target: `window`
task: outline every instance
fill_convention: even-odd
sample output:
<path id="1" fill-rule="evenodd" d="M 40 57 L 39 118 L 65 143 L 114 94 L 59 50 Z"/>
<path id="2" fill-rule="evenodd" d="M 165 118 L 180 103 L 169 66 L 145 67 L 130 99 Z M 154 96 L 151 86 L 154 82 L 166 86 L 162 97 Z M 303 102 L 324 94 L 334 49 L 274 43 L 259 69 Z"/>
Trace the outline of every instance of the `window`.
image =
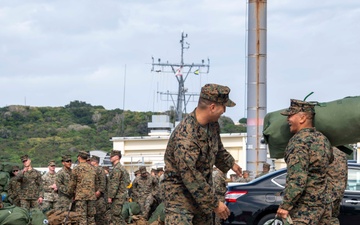
<path id="1" fill-rule="evenodd" d="M 348 171 L 348 184 L 346 188 L 346 190 L 356 191 L 360 191 L 360 171 L 359 169 L 349 168 Z"/>

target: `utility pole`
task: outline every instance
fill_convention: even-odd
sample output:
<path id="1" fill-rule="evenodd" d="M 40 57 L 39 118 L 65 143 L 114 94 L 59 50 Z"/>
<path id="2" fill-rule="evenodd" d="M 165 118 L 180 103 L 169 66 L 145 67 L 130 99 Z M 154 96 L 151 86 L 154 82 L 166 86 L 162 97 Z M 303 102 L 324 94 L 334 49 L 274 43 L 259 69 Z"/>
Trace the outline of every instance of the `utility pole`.
<path id="1" fill-rule="evenodd" d="M 155 72 L 174 73 L 178 83 L 178 93 L 164 92 L 160 92 L 160 95 L 165 95 L 170 96 L 176 109 L 176 120 L 177 122 L 182 120 L 182 114 L 186 112 L 186 104 L 190 101 L 192 97 L 200 95 L 197 93 L 189 93 L 187 88 L 185 88 L 185 82 L 191 71 L 196 75 L 199 75 L 205 73 L 209 73 L 210 63 L 209 58 L 207 65 L 203 59 L 201 64 L 193 64 L 195 63 L 187 64 L 184 63 L 184 49 L 189 49 L 190 45 L 188 42 L 185 42 L 185 38 L 189 36 L 182 31 L 180 42 L 181 46 L 181 59 L 180 63 L 175 64 L 171 63 L 162 63 L 159 57 L 157 62 L 154 62 L 154 57 L 152 57 L 152 67 L 151 71 Z M 201 68 L 206 68 L 205 72 L 201 71 Z M 173 97 L 176 96 L 176 103 Z M 158 67 L 157 71 L 154 67 Z M 167 68 L 170 67 L 170 69 Z"/>

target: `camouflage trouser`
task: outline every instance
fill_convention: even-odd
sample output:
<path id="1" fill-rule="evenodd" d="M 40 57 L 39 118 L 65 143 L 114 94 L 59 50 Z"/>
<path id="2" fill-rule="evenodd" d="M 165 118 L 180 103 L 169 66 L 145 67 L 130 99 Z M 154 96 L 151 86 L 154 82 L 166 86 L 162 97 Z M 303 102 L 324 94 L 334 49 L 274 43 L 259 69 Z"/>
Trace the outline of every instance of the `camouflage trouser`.
<path id="1" fill-rule="evenodd" d="M 26 209 L 30 210 L 30 208 L 39 208 L 39 204 L 38 204 L 37 200 L 31 200 L 21 199 L 20 202 L 21 207 Z"/>
<path id="2" fill-rule="evenodd" d="M 95 217 L 95 221 L 97 225 L 107 225 L 108 223 L 108 221 L 106 217 L 107 205 L 106 201 L 105 203 L 105 198 L 102 196 L 98 198 L 95 203 L 96 212 Z"/>
<path id="3" fill-rule="evenodd" d="M 80 216 L 80 225 L 95 225 L 95 221 L 94 217 L 96 212 L 95 207 L 95 200 L 76 200 L 76 211 Z"/>
<path id="4" fill-rule="evenodd" d="M 41 205 L 40 204 L 40 209 L 43 211 L 48 211 L 52 209 L 54 209 L 55 203 L 57 202 L 51 201 L 43 201 Z"/>
<path id="5" fill-rule="evenodd" d="M 332 212 L 332 208 L 331 204 L 326 204 L 319 206 L 310 206 L 303 203 L 296 206 L 290 211 L 290 215 L 294 223 L 295 224 L 299 225 L 303 224 L 310 225 L 328 225 L 332 223 L 330 223 Z"/>
<path id="6" fill-rule="evenodd" d="M 149 215 L 151 211 L 152 208 L 156 208 L 159 204 L 159 199 L 156 198 L 156 196 L 150 195 L 146 198 L 144 206 L 144 212 L 143 210 L 142 214 L 145 219 L 147 219 L 152 215 Z"/>
<path id="7" fill-rule="evenodd" d="M 340 207 L 341 199 L 337 199 L 339 200 L 335 200 L 332 204 L 332 212 L 331 223 L 329 224 L 334 225 L 340 225 L 340 223 L 338 217 L 340 213 Z"/>
<path id="8" fill-rule="evenodd" d="M 187 213 L 183 213 L 168 211 L 166 211 L 165 216 L 165 225 L 213 225 L 213 214 L 205 214 L 201 213 L 195 214 Z"/>
<path id="9" fill-rule="evenodd" d="M 122 209 L 124 201 L 123 199 L 119 199 L 113 198 L 112 201 L 110 212 L 111 216 L 111 223 L 109 224 L 120 225 L 126 225 L 125 221 L 122 215 Z"/>
<path id="10" fill-rule="evenodd" d="M 70 203 L 72 202 L 72 199 L 65 196 L 59 196 L 59 197 L 55 203 L 54 207 L 56 211 L 57 210 L 62 211 L 62 212 L 67 211 L 68 211 Z"/>

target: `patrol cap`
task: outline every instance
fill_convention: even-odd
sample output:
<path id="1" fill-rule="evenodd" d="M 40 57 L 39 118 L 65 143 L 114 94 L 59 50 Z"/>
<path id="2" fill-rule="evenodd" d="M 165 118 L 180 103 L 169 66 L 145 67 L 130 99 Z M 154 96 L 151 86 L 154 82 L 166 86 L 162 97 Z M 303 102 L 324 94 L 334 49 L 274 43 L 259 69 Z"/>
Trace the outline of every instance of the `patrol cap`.
<path id="1" fill-rule="evenodd" d="M 210 101 L 223 104 L 228 107 L 232 107 L 236 105 L 233 101 L 229 99 L 230 88 L 229 87 L 216 84 L 207 84 L 202 87 L 200 95 L 201 98 L 206 99 Z"/>
<path id="2" fill-rule="evenodd" d="M 71 160 L 71 156 L 69 155 L 63 155 L 62 158 L 61 162 L 62 160 L 62 162 L 69 161 Z"/>
<path id="3" fill-rule="evenodd" d="M 79 156 L 84 159 L 87 159 L 89 154 L 88 152 L 84 151 L 79 151 L 78 156 Z"/>
<path id="4" fill-rule="evenodd" d="M 145 166 L 141 166 L 139 169 L 140 173 L 142 174 L 146 174 L 147 172 L 146 167 Z"/>
<path id="5" fill-rule="evenodd" d="M 20 169 L 19 166 L 15 165 L 12 167 L 12 171 L 15 171 Z"/>
<path id="6" fill-rule="evenodd" d="M 20 157 L 20 158 L 22 162 L 23 162 L 29 159 L 28 155 L 27 154 Z"/>
<path id="7" fill-rule="evenodd" d="M 49 161 L 48 166 L 56 166 L 55 162 L 56 161 L 53 160 Z"/>
<path id="8" fill-rule="evenodd" d="M 309 102 L 293 99 L 291 99 L 290 107 L 287 109 L 281 112 L 281 115 L 288 116 L 296 114 L 300 112 L 310 112 L 314 114 L 315 114 L 314 104 Z"/>
<path id="9" fill-rule="evenodd" d="M 100 157 L 96 156 L 97 155 L 92 155 L 90 159 L 92 161 L 100 162 Z"/>
<path id="10" fill-rule="evenodd" d="M 243 174 L 246 173 L 248 173 L 249 175 L 250 171 L 246 170 L 245 171 L 244 169 Z"/>
<path id="11" fill-rule="evenodd" d="M 135 176 L 139 174 L 140 174 L 140 170 L 135 170 L 137 171 L 134 171 Z"/>
<path id="12" fill-rule="evenodd" d="M 110 154 L 110 157 L 116 156 L 116 155 L 120 157 L 121 159 L 122 154 L 121 156 L 121 151 L 116 150 L 112 150 Z"/>
<path id="13" fill-rule="evenodd" d="M 164 171 L 163 168 L 164 167 L 159 167 L 158 166 L 157 171 Z"/>

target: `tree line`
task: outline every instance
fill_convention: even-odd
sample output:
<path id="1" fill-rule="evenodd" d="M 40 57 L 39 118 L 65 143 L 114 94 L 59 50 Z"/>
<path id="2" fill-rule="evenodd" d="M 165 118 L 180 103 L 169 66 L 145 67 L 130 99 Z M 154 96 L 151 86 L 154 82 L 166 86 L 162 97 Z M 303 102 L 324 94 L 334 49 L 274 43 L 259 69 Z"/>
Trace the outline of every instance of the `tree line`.
<path id="1" fill-rule="evenodd" d="M 109 152 L 112 148 L 111 137 L 118 137 L 147 136 L 149 132 L 147 125 L 151 120 L 151 115 L 169 115 L 172 122 L 175 120 L 175 114 L 172 110 L 164 112 L 139 112 L 117 109 L 107 110 L 102 106 L 94 106 L 85 102 L 76 100 L 71 102 L 63 107 L 38 107 L 13 105 L 0 108 L 0 161 L 20 162 L 19 156 L 27 154 L 31 157 L 33 165 L 37 167 L 46 166 L 50 159 L 54 159 L 60 166 L 60 161 L 61 155 L 67 154 L 76 155 L 79 150 L 101 150 Z M 222 133 L 237 133 L 246 132 L 246 126 L 235 125 L 231 118 L 222 116 L 219 121 L 221 127 Z M 242 118 L 240 122 L 246 123 L 246 119 Z"/>

